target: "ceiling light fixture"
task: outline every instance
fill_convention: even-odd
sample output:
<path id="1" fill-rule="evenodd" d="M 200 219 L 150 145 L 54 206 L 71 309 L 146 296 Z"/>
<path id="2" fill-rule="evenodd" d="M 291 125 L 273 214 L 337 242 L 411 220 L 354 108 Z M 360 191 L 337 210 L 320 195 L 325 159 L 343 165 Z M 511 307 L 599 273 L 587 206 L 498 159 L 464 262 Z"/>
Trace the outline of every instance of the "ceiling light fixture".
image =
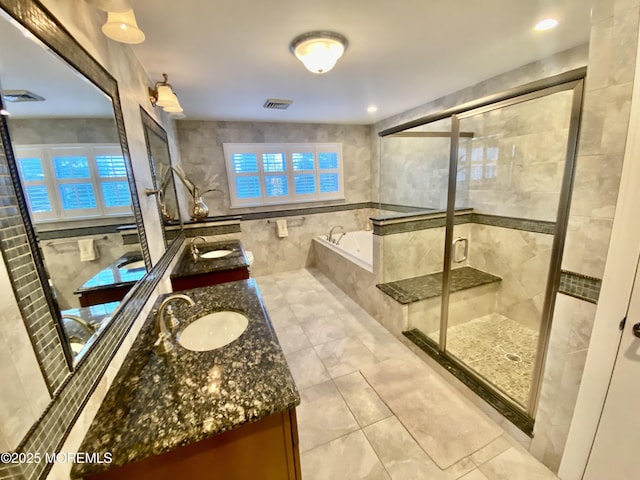
<path id="1" fill-rule="evenodd" d="M 343 35 L 329 31 L 315 31 L 302 34 L 293 39 L 290 45 L 291 52 L 304 64 L 307 69 L 313 73 L 321 74 L 330 71 L 335 65 L 338 59 L 342 56 L 348 45 L 348 41 Z"/>
<path id="2" fill-rule="evenodd" d="M 558 20 L 552 18 L 548 18 L 540 21 L 535 25 L 534 30 L 539 31 L 543 31 L 548 30 L 554 28 L 559 24 Z"/>
<path id="3" fill-rule="evenodd" d="M 108 13 L 107 21 L 102 27 L 102 31 L 104 35 L 111 39 L 122 43 L 133 44 L 137 44 L 145 41 L 145 35 L 138 26 L 131 6 L 129 0 L 92 0 L 96 7 Z"/>
<path id="4" fill-rule="evenodd" d="M 375 105 L 371 105 L 367 108 L 367 112 L 370 113 L 374 113 L 378 111 L 378 107 Z"/>
<path id="5" fill-rule="evenodd" d="M 178 99 L 171 86 L 168 82 L 168 76 L 165 72 L 163 75 L 163 81 L 156 82 L 153 89 L 149 88 L 150 101 L 152 105 L 162 107 L 165 112 L 172 113 L 181 113 L 183 110 L 179 103 Z"/>

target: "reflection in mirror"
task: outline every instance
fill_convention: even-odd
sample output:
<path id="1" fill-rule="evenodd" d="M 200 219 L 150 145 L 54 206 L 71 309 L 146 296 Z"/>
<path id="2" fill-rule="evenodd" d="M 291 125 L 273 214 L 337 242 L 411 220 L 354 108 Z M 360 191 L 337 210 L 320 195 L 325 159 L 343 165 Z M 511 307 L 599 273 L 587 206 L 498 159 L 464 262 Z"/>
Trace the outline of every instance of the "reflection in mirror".
<path id="1" fill-rule="evenodd" d="M 156 195 L 160 217 L 163 223 L 163 234 L 166 247 L 181 233 L 182 226 L 170 155 L 167 135 L 163 128 L 140 106 L 141 117 L 143 125 L 147 149 Z"/>
<path id="2" fill-rule="evenodd" d="M 16 164 L 31 220 L 34 226 L 51 293 L 50 302 L 54 317 L 60 321 L 66 339 L 68 358 L 78 360 L 103 330 L 124 296 L 146 272 L 136 228 L 123 228 L 123 225 L 135 225 L 125 161 L 110 97 L 6 17 L 0 15 L 0 44 L 13 47 L 0 50 L 0 82 Z"/>

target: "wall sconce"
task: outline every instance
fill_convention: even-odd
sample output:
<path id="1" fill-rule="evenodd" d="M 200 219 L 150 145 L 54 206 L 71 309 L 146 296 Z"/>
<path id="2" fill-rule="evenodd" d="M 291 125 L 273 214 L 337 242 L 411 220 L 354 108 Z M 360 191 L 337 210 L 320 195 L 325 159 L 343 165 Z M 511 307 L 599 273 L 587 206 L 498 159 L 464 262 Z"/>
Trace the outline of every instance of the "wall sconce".
<path id="1" fill-rule="evenodd" d="M 143 42 L 145 39 L 145 35 L 138 27 L 133 10 L 128 0 L 94 0 L 94 2 L 99 9 L 107 12 L 107 21 L 101 28 L 104 35 L 111 39 L 121 43 L 136 44 Z"/>
<path id="2" fill-rule="evenodd" d="M 293 39 L 290 45 L 291 52 L 304 64 L 307 69 L 313 73 L 321 74 L 330 71 L 335 65 L 338 59 L 342 56 L 348 45 L 348 41 L 343 35 L 329 31 L 315 31 L 302 34 Z"/>
<path id="3" fill-rule="evenodd" d="M 168 82 L 168 76 L 165 72 L 163 75 L 164 80 L 156 82 L 153 89 L 149 88 L 150 101 L 153 106 L 161 106 L 165 112 L 172 113 L 181 113 L 183 110 L 179 103 L 178 99 L 171 86 Z"/>

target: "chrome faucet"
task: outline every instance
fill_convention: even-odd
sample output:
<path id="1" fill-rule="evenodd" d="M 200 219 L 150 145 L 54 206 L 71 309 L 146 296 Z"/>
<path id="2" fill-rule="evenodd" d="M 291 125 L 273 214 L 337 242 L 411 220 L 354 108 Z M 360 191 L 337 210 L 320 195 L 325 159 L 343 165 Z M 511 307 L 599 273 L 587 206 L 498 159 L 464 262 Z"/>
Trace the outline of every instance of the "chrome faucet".
<path id="1" fill-rule="evenodd" d="M 70 320 L 80 325 L 85 332 L 89 334 L 90 337 L 96 331 L 96 327 L 90 324 L 80 317 L 75 315 L 69 314 L 63 314 L 61 317 L 63 320 L 66 319 Z"/>
<path id="2" fill-rule="evenodd" d="M 340 225 L 334 225 L 330 230 L 329 234 L 327 238 L 328 241 L 335 244 L 337 243 L 333 238 L 333 233 L 335 229 L 339 228 L 343 230 L 345 228 Z"/>
<path id="3" fill-rule="evenodd" d="M 174 346 L 170 329 L 178 326 L 179 322 L 173 313 L 169 304 L 174 300 L 181 300 L 188 304 L 191 308 L 196 304 L 189 296 L 182 294 L 173 294 L 163 300 L 156 313 L 156 317 L 155 334 L 158 336 L 154 346 L 155 351 L 160 354 L 165 354 L 173 350 Z M 169 324 L 165 318 L 165 310 L 168 310 L 169 314 Z"/>
<path id="4" fill-rule="evenodd" d="M 202 236 L 197 236 L 193 238 L 192 238 L 190 242 L 190 247 L 191 255 L 195 261 L 198 257 L 200 252 L 199 251 L 196 245 L 196 240 L 202 239 L 206 244 L 207 240 L 206 237 Z"/>

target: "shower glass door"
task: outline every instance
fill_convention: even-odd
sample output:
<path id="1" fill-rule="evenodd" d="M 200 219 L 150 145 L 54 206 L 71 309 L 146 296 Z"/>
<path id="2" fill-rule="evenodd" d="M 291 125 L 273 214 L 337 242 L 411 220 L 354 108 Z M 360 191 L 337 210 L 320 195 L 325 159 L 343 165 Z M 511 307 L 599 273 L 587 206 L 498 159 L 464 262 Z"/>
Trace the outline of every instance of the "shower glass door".
<path id="1" fill-rule="evenodd" d="M 475 376 L 480 378 L 506 400 L 529 412 L 539 350 L 540 331 L 549 323 L 544 318 L 552 299 L 548 287 L 556 225 L 563 189 L 574 91 L 555 88 L 526 95 L 459 114 L 454 118 L 453 127 L 466 135 L 457 135 L 457 165 L 452 167 L 450 184 L 455 190 L 455 205 L 474 209 L 464 221 L 455 221 L 449 238 L 449 270 L 445 264 L 448 290 L 443 297 L 443 314 L 446 324 L 446 335 L 439 333 L 440 349 L 460 363 Z"/>

